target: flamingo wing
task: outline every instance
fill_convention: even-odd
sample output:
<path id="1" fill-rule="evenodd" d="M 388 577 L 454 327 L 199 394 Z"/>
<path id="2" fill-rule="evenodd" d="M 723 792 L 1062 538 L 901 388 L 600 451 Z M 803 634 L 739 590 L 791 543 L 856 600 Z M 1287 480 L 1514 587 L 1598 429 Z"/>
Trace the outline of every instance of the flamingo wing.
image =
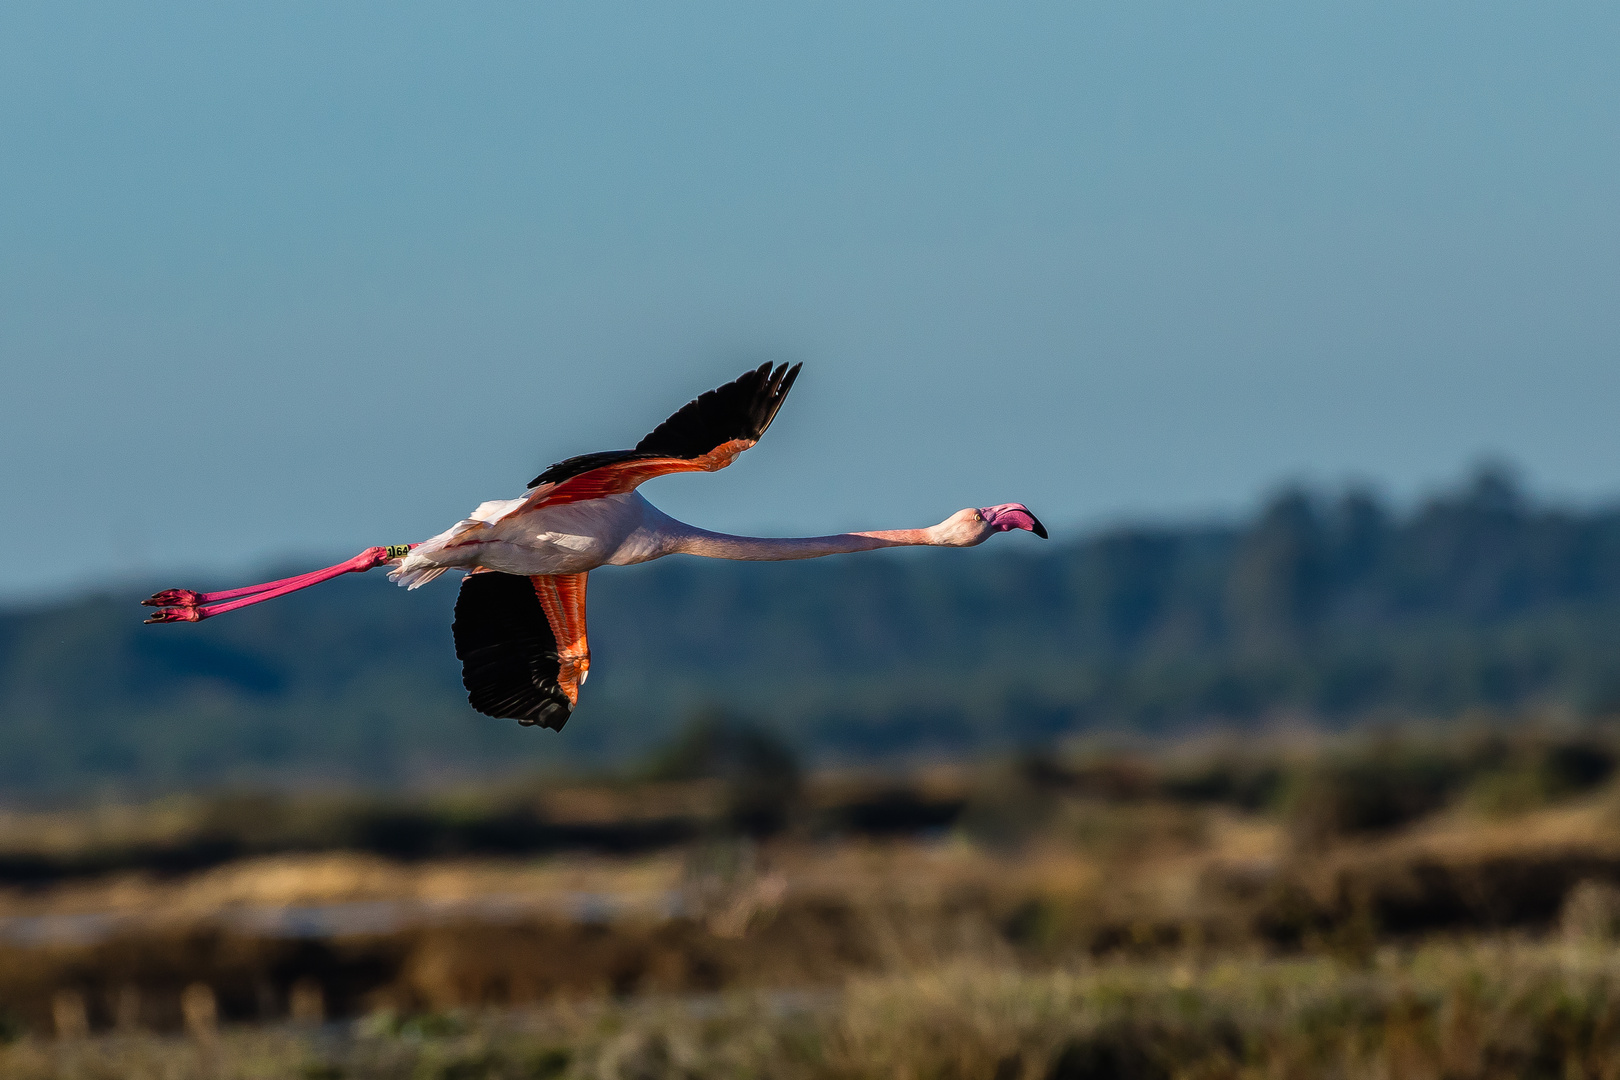
<path id="1" fill-rule="evenodd" d="M 651 477 L 679 472 L 715 471 L 729 465 L 741 452 L 754 445 L 770 425 L 803 365 L 766 364 L 688 403 L 641 440 L 634 449 L 583 455 L 554 464 L 530 483 L 524 509 L 579 501 L 627 492 Z"/>
<path id="2" fill-rule="evenodd" d="M 463 663 L 463 681 L 473 708 L 486 715 L 561 730 L 575 705 L 590 664 L 585 619 L 586 574 L 527 577 L 483 570 L 466 576 L 457 599 L 453 632 L 457 656 Z"/>

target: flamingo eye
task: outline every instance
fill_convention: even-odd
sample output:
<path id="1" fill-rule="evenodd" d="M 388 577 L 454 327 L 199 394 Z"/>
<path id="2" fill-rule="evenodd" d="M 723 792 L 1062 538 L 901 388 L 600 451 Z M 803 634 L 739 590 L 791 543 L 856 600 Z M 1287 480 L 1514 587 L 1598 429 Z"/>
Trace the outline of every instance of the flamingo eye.
<path id="1" fill-rule="evenodd" d="M 975 510 L 974 513 L 975 520 L 981 522 L 985 520 L 982 512 L 978 510 Z"/>

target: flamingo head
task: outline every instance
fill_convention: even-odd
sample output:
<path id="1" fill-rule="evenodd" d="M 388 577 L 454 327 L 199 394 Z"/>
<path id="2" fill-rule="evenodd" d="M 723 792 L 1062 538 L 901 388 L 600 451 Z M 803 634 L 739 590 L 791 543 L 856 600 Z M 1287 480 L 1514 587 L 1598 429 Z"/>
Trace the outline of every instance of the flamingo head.
<path id="1" fill-rule="evenodd" d="M 1026 506 L 1016 503 L 1009 503 L 983 508 L 970 508 L 959 511 L 936 528 L 940 530 L 942 542 L 949 546 L 975 546 L 995 533 L 1019 529 L 1030 531 L 1043 539 L 1048 537 L 1047 530 Z"/>
<path id="2" fill-rule="evenodd" d="M 992 531 L 1003 532 L 1018 529 L 1030 531 L 1043 539 L 1048 538 L 1047 530 L 1027 507 L 1018 503 L 1009 503 L 979 509 L 977 512 Z"/>

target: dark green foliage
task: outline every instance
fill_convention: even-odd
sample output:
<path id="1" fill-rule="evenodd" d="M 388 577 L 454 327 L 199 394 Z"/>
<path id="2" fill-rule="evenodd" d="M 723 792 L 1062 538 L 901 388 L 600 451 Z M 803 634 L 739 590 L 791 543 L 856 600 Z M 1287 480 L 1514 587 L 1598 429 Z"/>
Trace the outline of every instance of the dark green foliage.
<path id="1" fill-rule="evenodd" d="M 681 559 L 591 575 L 593 672 L 576 721 L 562 737 L 480 717 L 466 706 L 450 641 L 451 586 L 403 594 L 378 578 L 347 579 L 199 625 L 143 627 L 134 600 L 150 589 L 0 615 L 0 790 L 15 793 L 317 778 L 377 785 L 550 764 L 624 762 L 669 739 L 682 718 L 708 703 L 768 720 L 809 754 L 854 759 L 1042 744 L 1061 734 L 1117 728 L 1153 733 L 1299 717 L 1338 726 L 1374 717 L 1447 717 L 1471 709 L 1503 714 L 1552 706 L 1590 717 L 1620 713 L 1620 510 L 1564 511 L 1533 505 L 1500 470 L 1485 470 L 1463 487 L 1401 516 L 1362 492 L 1333 499 L 1289 489 L 1245 525 L 1119 529 L 1049 546 L 1002 537 L 976 551 L 902 552 L 770 566 Z"/>
<path id="2" fill-rule="evenodd" d="M 964 808 L 957 825 L 963 834 L 977 843 L 992 849 L 1014 852 L 1041 832 L 1050 821 L 1056 802 L 1050 790 L 1029 782 L 1025 777 L 1013 776 L 993 778 L 983 784 Z"/>
<path id="3" fill-rule="evenodd" d="M 1059 1051 L 1046 1074 L 1047 1080 L 1169 1080 L 1172 1075 L 1169 1062 L 1175 1060 L 1167 1051 L 1165 1033 L 1148 1030 L 1134 1030 L 1128 1025 L 1117 1025 L 1070 1042 Z"/>
<path id="4" fill-rule="evenodd" d="M 1291 821 L 1301 842 L 1311 843 L 1335 835 L 1383 831 L 1403 825 L 1442 806 L 1469 776 L 1468 762 L 1455 755 L 1395 744 L 1376 749 L 1373 753 L 1330 760 L 1299 774 L 1287 799 Z"/>
<path id="5" fill-rule="evenodd" d="M 1590 740 L 1580 741 L 1549 747 L 1543 760 L 1542 767 L 1548 778 L 1548 785 L 1553 796 L 1586 790 L 1596 786 L 1608 779 L 1615 769 L 1615 756 L 1611 748 Z"/>
<path id="6" fill-rule="evenodd" d="M 700 814 L 592 822 L 549 820 L 535 805 L 533 798 L 518 791 L 473 802 L 404 797 L 390 800 L 362 798 L 313 799 L 281 794 L 229 794 L 194 800 L 187 821 L 156 837 L 51 850 L 17 849 L 0 852 L 0 885 L 32 884 L 138 868 L 163 875 L 190 873 L 239 858 L 281 852 L 362 851 L 404 861 L 471 856 L 507 856 L 579 851 L 621 856 L 662 849 L 690 841 L 709 828 L 710 822 Z"/>
<path id="7" fill-rule="evenodd" d="M 1473 804 L 1482 810 L 1506 812 L 1522 811 L 1558 798 L 1590 790 L 1609 779 L 1617 766 L 1614 748 L 1592 738 L 1579 738 L 1514 753 L 1504 751 L 1470 784 L 1469 793 Z"/>
<path id="8" fill-rule="evenodd" d="M 801 777 L 797 756 L 781 738 L 762 726 L 727 714 L 710 712 L 696 716 L 670 745 L 655 754 L 648 770 L 649 779 L 674 781 L 711 779 L 725 782 L 729 823 L 738 830 L 755 835 L 767 835 L 781 830 L 787 823 L 800 789 Z"/>
<path id="9" fill-rule="evenodd" d="M 1222 803 L 1250 811 L 1266 809 L 1275 804 L 1285 789 L 1288 774 L 1277 761 L 1238 761 L 1227 758 L 1215 758 L 1189 767 L 1168 770 L 1162 782 L 1162 793 L 1173 800 L 1197 803 Z"/>

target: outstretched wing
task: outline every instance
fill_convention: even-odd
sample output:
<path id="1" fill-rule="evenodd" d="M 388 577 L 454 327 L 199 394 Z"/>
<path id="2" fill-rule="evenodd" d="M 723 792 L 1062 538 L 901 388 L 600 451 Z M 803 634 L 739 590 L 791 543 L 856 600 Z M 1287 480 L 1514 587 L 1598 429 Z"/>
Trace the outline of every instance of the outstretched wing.
<path id="1" fill-rule="evenodd" d="M 725 467 L 740 453 L 755 444 L 769 426 L 793 385 L 802 364 L 772 366 L 769 362 L 727 384 L 697 397 L 652 431 L 634 449 L 585 455 L 554 464 L 531 482 L 527 508 L 586 500 L 629 491 L 651 477 L 677 472 L 714 471 Z"/>
<path id="2" fill-rule="evenodd" d="M 469 574 L 462 583 L 455 610 L 453 630 L 457 657 L 463 662 L 463 681 L 473 708 L 486 715 L 561 730 L 569 718 L 590 665 L 585 619 L 586 574 L 525 577 L 490 571 Z"/>

